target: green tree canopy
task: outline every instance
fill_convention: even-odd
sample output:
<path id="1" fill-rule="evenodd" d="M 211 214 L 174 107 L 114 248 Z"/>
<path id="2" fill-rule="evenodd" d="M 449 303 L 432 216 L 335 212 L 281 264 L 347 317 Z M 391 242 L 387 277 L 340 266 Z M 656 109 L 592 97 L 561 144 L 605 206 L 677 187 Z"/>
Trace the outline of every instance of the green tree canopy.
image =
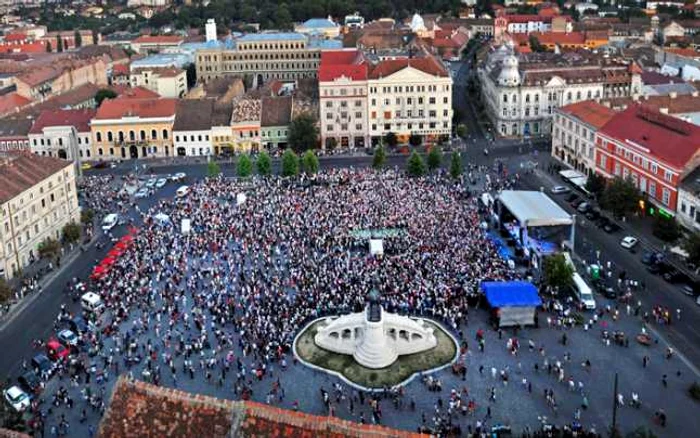
<path id="1" fill-rule="evenodd" d="M 92 223 L 94 216 L 94 210 L 88 208 L 81 210 L 81 216 L 80 220 L 82 224 L 87 225 Z"/>
<path id="2" fill-rule="evenodd" d="M 61 248 L 60 243 L 55 239 L 51 238 L 47 238 L 39 244 L 37 249 L 40 257 L 45 258 L 53 258 L 57 256 Z"/>
<path id="3" fill-rule="evenodd" d="M 695 232 L 690 235 L 683 243 L 683 247 L 689 255 L 689 261 L 696 265 L 700 265 L 700 233 Z"/>
<path id="4" fill-rule="evenodd" d="M 442 156 L 441 152 L 437 146 L 433 146 L 430 151 L 427 157 L 427 164 L 430 171 L 434 171 L 440 168 L 442 161 Z"/>
<path id="5" fill-rule="evenodd" d="M 665 216 L 657 215 L 653 222 L 652 229 L 653 235 L 666 242 L 673 242 L 681 236 L 681 228 L 675 218 L 669 218 Z"/>
<path id="6" fill-rule="evenodd" d="M 384 135 L 383 139 L 384 143 L 385 144 L 390 147 L 395 147 L 398 143 L 398 138 L 394 132 L 389 132 Z"/>
<path id="7" fill-rule="evenodd" d="M 298 153 L 302 153 L 308 149 L 312 149 L 317 145 L 318 131 L 316 126 L 316 122 L 313 116 L 307 113 L 303 113 L 295 118 L 290 125 L 288 138 L 288 142 L 291 148 Z"/>
<path id="8" fill-rule="evenodd" d="M 64 241 L 68 243 L 73 243 L 77 242 L 80 238 L 81 229 L 79 225 L 74 222 L 70 222 L 64 226 L 62 232 Z"/>
<path id="9" fill-rule="evenodd" d="M 99 90 L 98 90 L 95 96 L 95 100 L 98 107 L 100 106 L 102 102 L 106 99 L 112 99 L 117 97 L 117 95 L 113 90 L 109 89 L 101 89 Z"/>
<path id="10" fill-rule="evenodd" d="M 247 154 L 244 154 L 239 157 L 237 161 L 237 175 L 242 178 L 247 178 L 252 174 L 253 168 L 253 164 L 250 158 Z"/>
<path id="11" fill-rule="evenodd" d="M 11 300 L 13 296 L 12 290 L 8 283 L 6 282 L 4 278 L 0 278 L 0 304 L 4 304 Z"/>
<path id="12" fill-rule="evenodd" d="M 544 259 L 543 267 L 544 279 L 545 284 L 557 289 L 560 290 L 570 285 L 573 280 L 574 268 L 568 264 L 563 254 L 559 253 Z"/>
<path id="13" fill-rule="evenodd" d="M 82 46 L 82 36 L 79 30 L 75 30 L 74 35 L 74 39 L 75 47 L 78 48 Z"/>
<path id="14" fill-rule="evenodd" d="M 386 162 L 386 153 L 384 148 L 381 144 L 374 151 L 372 166 L 373 168 L 379 170 L 385 166 Z"/>
<path id="15" fill-rule="evenodd" d="M 52 45 L 50 41 L 49 40 L 46 44 L 46 52 L 51 53 L 53 50 Z"/>
<path id="16" fill-rule="evenodd" d="M 221 170 L 220 165 L 213 159 L 208 162 L 207 167 L 207 176 L 211 178 L 217 177 L 221 172 Z"/>
<path id="17" fill-rule="evenodd" d="M 407 172 L 409 176 L 414 177 L 420 177 L 426 174 L 426 166 L 423 159 L 420 154 L 415 151 L 413 151 L 409 157 L 407 163 Z"/>
<path id="18" fill-rule="evenodd" d="M 450 174 L 453 179 L 457 179 L 461 176 L 462 172 L 462 161 L 459 152 L 455 151 L 451 155 L 450 170 Z"/>
<path id="19" fill-rule="evenodd" d="M 304 154 L 302 158 L 302 165 L 304 172 L 310 175 L 316 174 L 320 167 L 319 159 L 312 150 L 307 150 Z"/>
<path id="20" fill-rule="evenodd" d="M 606 209 L 612 211 L 616 217 L 622 216 L 629 212 L 634 211 L 637 207 L 640 195 L 637 189 L 631 179 L 624 180 L 620 178 L 616 177 L 608 184 L 603 192 L 601 199 L 601 205 Z"/>
<path id="21" fill-rule="evenodd" d="M 289 177 L 298 175 L 299 171 L 299 162 L 298 157 L 293 151 L 288 149 L 285 152 L 282 157 L 282 176 Z"/>
<path id="22" fill-rule="evenodd" d="M 463 138 L 465 138 L 467 134 L 467 130 L 466 125 L 465 125 L 461 123 L 459 124 L 458 124 L 455 131 L 458 137 Z"/>
<path id="23" fill-rule="evenodd" d="M 269 155 L 266 151 L 261 151 L 258 155 L 256 162 L 256 166 L 258 174 L 262 176 L 267 176 L 271 175 L 272 171 L 271 163 L 271 159 Z"/>
<path id="24" fill-rule="evenodd" d="M 60 34 L 59 33 L 56 37 L 57 43 L 57 52 L 63 52 L 64 49 L 63 40 Z"/>
<path id="25" fill-rule="evenodd" d="M 585 186 L 586 190 L 598 197 L 602 194 L 605 188 L 606 181 L 604 177 L 596 173 L 591 174 L 588 178 Z"/>
<path id="26" fill-rule="evenodd" d="M 197 78 L 196 71 L 196 65 L 195 63 L 191 63 L 186 66 L 186 77 L 188 89 L 189 88 L 195 87 Z"/>

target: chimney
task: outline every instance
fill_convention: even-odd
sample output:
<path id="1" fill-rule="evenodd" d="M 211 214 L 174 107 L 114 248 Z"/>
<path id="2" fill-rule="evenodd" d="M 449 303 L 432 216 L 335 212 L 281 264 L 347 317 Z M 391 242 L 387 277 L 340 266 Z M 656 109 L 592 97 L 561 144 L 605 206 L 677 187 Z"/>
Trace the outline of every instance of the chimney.
<path id="1" fill-rule="evenodd" d="M 659 111 L 660 113 L 668 115 L 669 113 L 669 109 L 664 107 L 660 108 L 659 107 Z"/>
<path id="2" fill-rule="evenodd" d="M 677 92 L 671 92 L 670 91 L 669 96 L 671 99 L 675 99 L 677 96 Z"/>

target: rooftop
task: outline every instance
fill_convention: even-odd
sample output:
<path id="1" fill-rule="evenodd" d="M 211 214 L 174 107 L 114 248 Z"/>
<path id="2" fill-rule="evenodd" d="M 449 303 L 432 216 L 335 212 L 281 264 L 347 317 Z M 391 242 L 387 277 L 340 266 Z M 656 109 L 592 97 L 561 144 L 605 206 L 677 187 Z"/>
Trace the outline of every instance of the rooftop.
<path id="1" fill-rule="evenodd" d="M 225 400 L 197 394 L 192 394 L 177 390 L 159 387 L 138 381 L 131 381 L 121 376 L 115 386 L 111 400 L 97 434 L 98 438 L 119 438 L 127 436 L 141 437 L 148 436 L 167 436 L 171 438 L 184 438 L 199 437 L 216 438 L 235 437 L 239 438 L 270 437 L 300 438 L 307 437 L 330 438 L 418 438 L 426 435 L 391 429 L 382 426 L 364 425 L 327 416 L 318 416 L 285 410 L 254 402 Z"/>
<path id="2" fill-rule="evenodd" d="M 284 96 L 280 97 L 266 97 L 262 99 L 261 127 L 278 126 L 286 126 L 291 122 L 292 106 L 292 96 Z"/>
<path id="3" fill-rule="evenodd" d="M 182 43 L 185 39 L 184 37 L 176 35 L 158 35 L 154 36 L 148 35 L 142 35 L 132 41 L 132 43 L 141 44 L 178 44 Z"/>
<path id="4" fill-rule="evenodd" d="M 173 131 L 191 131 L 210 130 L 212 123 L 213 99 L 183 99 L 177 101 L 176 110 L 176 116 L 174 124 Z"/>
<path id="5" fill-rule="evenodd" d="M 233 101 L 233 109 L 231 119 L 231 123 L 254 122 L 259 122 L 261 115 L 261 99 L 257 98 L 251 98 L 248 96 L 244 96 Z"/>
<path id="6" fill-rule="evenodd" d="M 163 98 L 150 98 L 146 99 L 111 99 L 103 101 L 96 114 L 95 120 L 114 119 L 118 119 L 126 117 L 155 118 L 171 117 L 175 115 L 176 103 L 177 99 Z"/>
<path id="7" fill-rule="evenodd" d="M 348 50 L 326 51 L 321 53 L 321 60 L 318 73 L 319 81 L 332 81 L 343 76 L 355 80 L 366 80 L 368 73 L 368 66 L 361 51 L 356 49 Z"/>
<path id="8" fill-rule="evenodd" d="M 12 118 L 0 119 L 0 138 L 5 139 L 16 137 L 26 137 L 32 126 L 32 119 L 26 118 Z"/>
<path id="9" fill-rule="evenodd" d="M 333 28 L 338 27 L 338 25 L 326 18 L 313 18 L 303 22 L 302 26 L 309 29 L 316 29 Z"/>
<path id="10" fill-rule="evenodd" d="M 604 126 L 616 113 L 614 110 L 608 107 L 594 101 L 584 101 L 572 104 L 560 108 L 559 111 L 574 117 L 591 126 L 598 129 Z"/>
<path id="11" fill-rule="evenodd" d="M 640 104 L 633 104 L 610 119 L 606 125 L 601 129 L 600 133 L 617 140 L 634 146 L 647 149 L 649 155 L 678 169 L 683 169 L 697 152 L 700 144 L 700 127 L 671 116 L 664 114 Z"/>
<path id="12" fill-rule="evenodd" d="M 388 60 L 382 61 L 372 68 L 369 74 L 369 79 L 379 79 L 383 77 L 389 76 L 408 67 L 414 68 L 423 72 L 434 76 L 449 77 L 447 70 L 436 60 L 430 56 L 422 58 L 417 58 Z"/>
<path id="13" fill-rule="evenodd" d="M 306 36 L 300 33 L 288 32 L 271 32 L 267 33 L 252 33 L 246 34 L 236 39 L 240 42 L 274 41 L 285 40 L 291 40 L 302 41 L 306 40 Z"/>
<path id="14" fill-rule="evenodd" d="M 67 167 L 72 166 L 72 162 L 56 158 L 25 153 L 20 153 L 16 154 L 6 154 L 0 155 L 0 204 L 4 203 L 18 195 L 57 172 Z"/>
<path id="15" fill-rule="evenodd" d="M 0 116 L 16 111 L 29 104 L 32 102 L 31 100 L 16 93 L 17 92 L 13 92 L 5 95 L 0 96 Z"/>
<path id="16" fill-rule="evenodd" d="M 95 116 L 96 112 L 94 109 L 70 109 L 64 110 L 50 110 L 42 111 L 29 132 L 31 134 L 42 134 L 44 128 L 48 127 L 63 126 L 74 126 L 78 132 L 90 132 L 90 120 Z"/>

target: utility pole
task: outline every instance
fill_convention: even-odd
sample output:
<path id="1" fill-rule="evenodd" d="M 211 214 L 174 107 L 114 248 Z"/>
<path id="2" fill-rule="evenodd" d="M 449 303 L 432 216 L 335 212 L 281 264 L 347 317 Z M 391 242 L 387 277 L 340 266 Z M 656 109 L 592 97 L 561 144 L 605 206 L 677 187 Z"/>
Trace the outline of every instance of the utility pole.
<path id="1" fill-rule="evenodd" d="M 617 409 L 618 407 L 617 405 L 618 383 L 618 372 L 615 373 L 614 384 L 613 404 L 612 419 L 612 424 L 610 432 L 610 436 L 613 438 L 616 438 Z"/>

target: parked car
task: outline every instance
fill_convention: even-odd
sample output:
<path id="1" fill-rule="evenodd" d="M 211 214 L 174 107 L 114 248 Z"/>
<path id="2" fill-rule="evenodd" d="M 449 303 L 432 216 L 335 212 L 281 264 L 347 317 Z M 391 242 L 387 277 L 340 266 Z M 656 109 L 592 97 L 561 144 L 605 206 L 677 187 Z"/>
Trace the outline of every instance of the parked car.
<path id="1" fill-rule="evenodd" d="M 620 230 L 620 227 L 615 223 L 610 221 L 609 220 L 607 224 L 603 226 L 603 230 L 608 233 L 612 233 L 616 232 Z"/>
<path id="2" fill-rule="evenodd" d="M 35 371 L 43 380 L 47 380 L 53 373 L 55 366 L 45 354 L 38 354 L 32 358 L 31 365 Z"/>
<path id="3" fill-rule="evenodd" d="M 66 360 L 69 355 L 70 355 L 70 351 L 56 339 L 51 339 L 46 343 L 47 355 L 53 362 Z"/>
<path id="4" fill-rule="evenodd" d="M 156 182 L 155 186 L 156 188 L 160 188 L 164 187 L 167 183 L 167 179 L 163 178 L 159 178 Z"/>
<path id="5" fill-rule="evenodd" d="M 594 286 L 596 291 L 604 296 L 609 299 L 616 299 L 618 295 L 617 289 L 609 284 L 603 279 L 600 279 L 594 282 Z"/>
<path id="6" fill-rule="evenodd" d="M 682 283 L 687 282 L 690 280 L 687 275 L 681 272 L 674 268 L 672 268 L 663 274 L 663 279 L 670 283 Z"/>
<path id="7" fill-rule="evenodd" d="M 63 329 L 58 332 L 57 337 L 60 342 L 64 345 L 70 347 L 78 345 L 79 340 L 78 336 L 72 331 L 67 329 Z"/>
<path id="8" fill-rule="evenodd" d="M 647 266 L 647 271 L 652 274 L 655 275 L 662 274 L 662 265 L 659 263 L 652 263 Z"/>
<path id="9" fill-rule="evenodd" d="M 34 370 L 27 371 L 18 378 L 18 382 L 23 389 L 30 394 L 39 394 L 43 389 L 41 378 L 39 376 Z"/>
<path id="10" fill-rule="evenodd" d="M 591 221 L 595 221 L 599 218 L 601 213 L 599 208 L 595 207 L 591 209 L 585 214 L 585 217 Z"/>
<path id="11" fill-rule="evenodd" d="M 23 412 L 30 407 L 31 403 L 30 398 L 24 391 L 17 386 L 13 386 L 3 391 L 4 396 L 6 401 L 18 412 Z"/>
<path id="12" fill-rule="evenodd" d="M 145 184 L 146 187 L 150 189 L 154 188 L 156 184 L 157 180 L 156 178 L 150 178 Z"/>
<path id="13" fill-rule="evenodd" d="M 638 243 L 638 239 L 632 236 L 626 236 L 621 240 L 620 244 L 623 248 L 630 249 L 634 248 Z"/>
<path id="14" fill-rule="evenodd" d="M 85 334 L 85 333 L 94 331 L 94 327 L 91 326 L 91 323 L 86 322 L 82 316 L 76 316 L 71 319 L 67 321 L 67 327 L 73 332 L 79 335 Z"/>
<path id="15" fill-rule="evenodd" d="M 652 265 L 663 260 L 664 256 L 663 253 L 658 252 L 654 251 L 645 251 L 642 256 L 641 261 L 643 264 L 648 265 Z"/>
<path id="16" fill-rule="evenodd" d="M 176 173 L 170 177 L 171 181 L 181 181 L 185 179 L 186 177 L 186 173 L 182 172 L 177 172 L 179 173 Z"/>
<path id="17" fill-rule="evenodd" d="M 583 199 L 578 198 L 570 204 L 574 209 L 578 209 L 578 208 L 581 204 L 585 202 Z"/>
<path id="18" fill-rule="evenodd" d="M 584 214 L 588 212 L 588 211 L 592 209 L 592 206 L 587 202 L 582 202 L 582 203 L 578 205 L 577 210 L 580 213 Z"/>
<path id="19" fill-rule="evenodd" d="M 555 186 L 551 189 L 551 193 L 554 194 L 565 194 L 571 192 L 571 189 L 565 186 Z"/>
<path id="20" fill-rule="evenodd" d="M 176 194 L 177 197 L 184 197 L 188 195 L 190 191 L 190 189 L 188 186 L 184 185 L 177 189 Z"/>
<path id="21" fill-rule="evenodd" d="M 566 202 L 570 202 L 569 203 L 573 202 L 578 199 L 579 199 L 578 195 L 576 193 L 572 193 L 567 196 L 566 198 Z"/>
<path id="22" fill-rule="evenodd" d="M 136 199 L 140 199 L 145 198 L 149 196 L 149 192 L 148 188 L 144 187 L 143 187 L 137 191 L 134 195 L 134 196 Z"/>
<path id="23" fill-rule="evenodd" d="M 81 165 L 81 169 L 84 170 L 88 170 L 92 168 L 92 166 L 91 164 L 87 162 L 83 162 Z"/>

